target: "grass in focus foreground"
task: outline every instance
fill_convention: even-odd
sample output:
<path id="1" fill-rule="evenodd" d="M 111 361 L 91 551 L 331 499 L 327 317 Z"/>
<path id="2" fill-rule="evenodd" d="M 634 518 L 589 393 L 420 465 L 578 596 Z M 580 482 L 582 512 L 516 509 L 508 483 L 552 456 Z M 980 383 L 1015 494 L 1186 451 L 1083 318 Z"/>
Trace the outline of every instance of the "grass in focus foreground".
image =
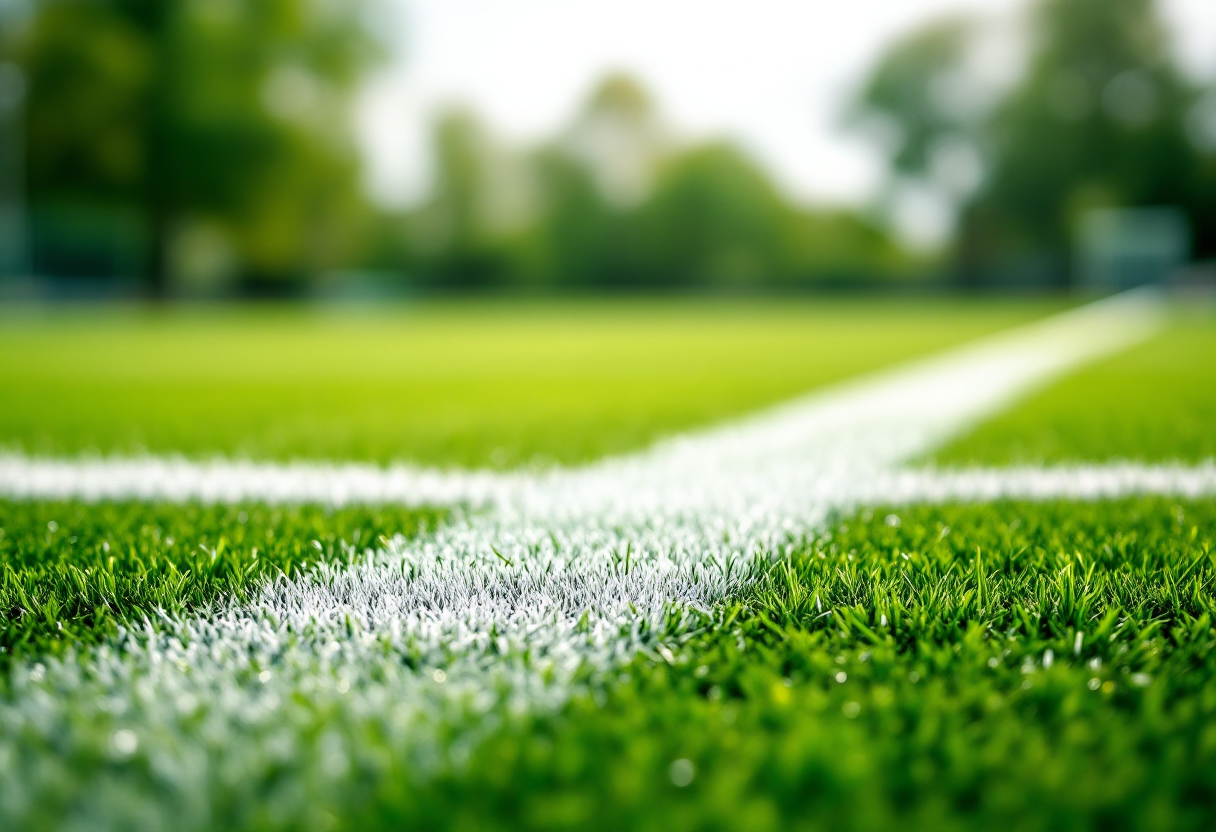
<path id="1" fill-rule="evenodd" d="M 1063 503 L 890 509 L 864 513 L 841 524 L 832 535 L 774 564 L 766 581 L 669 662 L 657 655 L 640 658 L 599 691 L 579 698 L 558 717 L 524 718 L 477 748 L 467 765 L 427 784 L 394 779 L 354 814 L 340 813 L 351 829 L 421 826 L 458 829 L 837 829 L 1205 830 L 1216 824 L 1216 553 L 1213 549 L 1216 503 L 1139 499 L 1107 503 Z"/>
<path id="2" fill-rule="evenodd" d="M 653 653 L 596 682 L 556 715 L 504 714 L 505 723 L 439 771 L 423 774 L 374 728 L 376 716 L 307 710 L 304 699 L 289 710 L 305 722 L 282 721 L 304 752 L 270 770 L 254 769 L 198 735 L 177 742 L 207 771 L 245 773 L 198 784 L 210 803 L 209 828 L 452 829 L 1040 829 L 1209 829 L 1216 820 L 1216 551 L 1216 501 L 1140 500 L 879 509 L 846 519 L 827 536 L 779 555 L 759 584 L 666 658 Z M 141 799 L 172 815 L 181 796 L 160 789 L 157 757 L 141 748 L 126 761 L 18 744 L 15 757 L 33 771 L 48 754 L 59 767 L 45 794 L 26 795 L 33 814 L 10 818 L 10 828 L 46 828 L 74 817 L 104 823 L 110 786 L 126 796 L 123 811 L 136 818 Z M 349 766 L 330 771 L 326 742 L 347 748 Z M 231 514 L 216 528 L 235 535 Z M 82 516 L 110 508 L 81 507 Z"/>
<path id="3" fill-rule="evenodd" d="M 33 658 L 96 642 L 114 633 L 119 625 L 204 609 L 226 598 L 241 599 L 281 573 L 291 576 L 315 561 L 343 561 L 381 545 L 382 538 L 413 534 L 439 523 L 443 515 L 440 511 L 384 507 L 329 509 L 317 506 L 214 506 L 125 503 L 39 502 L 0 501 L 0 673 L 17 657 Z"/>
<path id="4" fill-rule="evenodd" d="M 154 314 L 142 310 L 72 311 L 0 319 L 0 447 L 36 454 L 139 453 L 388 461 L 405 459 L 430 464 L 507 467 L 536 462 L 576 463 L 643 446 L 661 435 L 736 415 L 866 371 L 952 346 L 1060 309 L 1059 303 L 1034 302 L 786 301 L 599 301 L 507 304 L 425 304 L 384 312 L 331 313 L 292 308 L 183 310 Z"/>

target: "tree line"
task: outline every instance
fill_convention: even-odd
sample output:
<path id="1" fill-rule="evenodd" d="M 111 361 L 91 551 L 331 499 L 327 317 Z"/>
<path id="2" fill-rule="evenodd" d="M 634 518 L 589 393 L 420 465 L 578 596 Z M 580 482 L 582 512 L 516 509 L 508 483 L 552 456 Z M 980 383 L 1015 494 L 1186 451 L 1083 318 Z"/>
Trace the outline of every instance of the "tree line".
<path id="1" fill-rule="evenodd" d="M 1191 223 L 1198 257 L 1216 253 L 1216 91 L 1182 73 L 1153 0 L 1036 0 L 1027 19 L 1021 68 L 1012 77 L 987 81 L 985 70 L 996 62 L 982 25 L 970 20 L 940 20 L 894 43 L 865 78 L 848 113 L 848 126 L 885 156 L 889 176 L 874 204 L 851 210 L 798 205 L 740 148 L 726 140 L 687 144 L 669 130 L 642 85 L 626 76 L 606 78 L 562 132 L 536 148 L 506 148 L 472 112 L 448 111 L 433 128 L 433 186 L 424 204 L 407 211 L 385 211 L 363 195 L 351 116 L 353 93 L 389 50 L 377 36 L 373 0 L 16 0 L 0 7 L 0 59 L 20 68 L 27 87 L 20 120 L 7 126 L 22 133 L 31 266 L 37 273 L 89 280 L 128 276 L 153 297 L 223 285 L 229 292 L 285 294 L 319 284 L 363 281 L 385 289 L 465 290 L 756 289 L 897 284 L 931 278 L 963 285 L 1069 284 L 1071 250 L 1080 218 L 1098 208 L 1166 205 L 1179 207 Z M 909 250 L 899 229 L 936 212 L 944 226 L 935 251 Z"/>

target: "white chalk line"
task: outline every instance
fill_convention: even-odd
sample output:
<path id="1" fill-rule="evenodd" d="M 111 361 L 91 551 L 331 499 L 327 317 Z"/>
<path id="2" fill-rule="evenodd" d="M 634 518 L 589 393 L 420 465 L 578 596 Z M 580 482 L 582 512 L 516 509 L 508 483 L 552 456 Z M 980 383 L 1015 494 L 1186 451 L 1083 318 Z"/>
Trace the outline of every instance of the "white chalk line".
<path id="1" fill-rule="evenodd" d="M 171 759 L 172 801 L 136 794 L 128 805 L 179 823 L 183 806 L 205 806 L 208 787 L 248 791 L 267 768 L 290 761 L 309 788 L 338 789 L 361 749 L 341 738 L 372 727 L 424 768 L 437 757 L 457 755 L 505 709 L 554 707 L 565 700 L 583 669 L 606 671 L 642 651 L 669 652 L 702 617 L 749 586 L 753 564 L 816 531 L 831 513 L 875 502 L 1003 496 L 1108 496 L 1136 492 L 1211 493 L 1216 477 L 1211 466 L 999 471 L 912 471 L 901 466 L 1063 371 L 1139 342 L 1157 330 L 1163 316 L 1157 298 L 1141 293 L 1114 298 L 924 361 L 812 395 L 735 423 L 662 442 L 646 451 L 578 468 L 534 474 L 457 473 L 398 468 L 140 460 L 58 461 L 0 458 L 0 491 L 9 497 L 425 504 L 460 502 L 479 508 L 420 540 L 401 539 L 343 566 L 319 565 L 300 578 L 276 581 L 252 599 L 185 620 L 165 619 L 78 658 L 19 666 L 13 673 L 14 698 L 0 705 L 0 778 L 31 795 L 50 787 L 35 773 L 4 767 L 6 738 L 14 726 L 37 726 L 36 737 L 70 737 L 82 755 L 113 739 L 113 726 L 132 731 L 146 751 Z M 473 719 L 456 744 L 440 744 L 418 725 Z M 283 737 L 284 720 L 334 738 L 325 749 L 299 747 L 300 736 Z M 125 804 L 104 803 L 90 816 L 117 829 L 133 822 Z M 185 728 L 204 711 L 208 731 Z"/>
<path id="2" fill-rule="evenodd" d="M 405 466 L 274 464 L 224 461 L 194 462 L 179 458 L 43 459 L 0 454 L 0 497 L 19 500 L 127 500 L 170 503 L 243 504 L 401 505 L 411 507 L 463 506 L 474 510 L 514 506 L 520 494 L 552 488 L 570 475 L 556 474 L 443 471 Z M 1122 460 L 1104 463 L 1003 467 L 945 468 L 902 468 L 872 473 L 859 481 L 818 480 L 802 493 L 821 503 L 847 495 L 854 502 L 913 503 L 1010 499 L 1100 499 L 1142 494 L 1194 498 L 1216 495 L 1216 462 L 1151 464 Z"/>

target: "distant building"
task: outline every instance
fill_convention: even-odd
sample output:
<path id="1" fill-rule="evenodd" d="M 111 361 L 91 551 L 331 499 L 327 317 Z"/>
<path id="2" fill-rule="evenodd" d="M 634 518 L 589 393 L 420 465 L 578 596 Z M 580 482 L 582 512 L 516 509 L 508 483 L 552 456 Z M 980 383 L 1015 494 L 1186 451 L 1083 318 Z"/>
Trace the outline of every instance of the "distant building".
<path id="1" fill-rule="evenodd" d="M 1095 210 L 1082 217 L 1076 248 L 1076 267 L 1077 283 L 1080 288 L 1097 291 L 1116 291 L 1167 280 L 1187 264 L 1191 256 L 1191 232 L 1188 218 L 1181 210 L 1171 207 Z"/>

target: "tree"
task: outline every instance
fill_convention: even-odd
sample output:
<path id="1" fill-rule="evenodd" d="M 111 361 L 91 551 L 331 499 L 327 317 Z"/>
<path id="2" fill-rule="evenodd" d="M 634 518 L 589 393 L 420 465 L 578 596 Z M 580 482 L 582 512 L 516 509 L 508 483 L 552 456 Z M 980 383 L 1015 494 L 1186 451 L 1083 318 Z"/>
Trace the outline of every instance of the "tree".
<path id="1" fill-rule="evenodd" d="M 1171 204 L 1186 208 L 1196 229 L 1211 228 L 1214 208 L 1211 164 L 1188 137 L 1186 128 L 1198 95 L 1176 71 L 1166 33 L 1153 0 L 1040 0 L 1031 11 L 1026 69 L 1013 86 L 986 105 L 966 87 L 969 53 L 984 61 L 974 30 L 953 21 L 933 25 L 895 44 L 880 61 L 855 104 L 858 121 L 880 125 L 893 183 L 910 180 L 930 183 L 952 198 L 960 216 L 954 254 L 960 275 L 969 282 L 999 279 L 1063 284 L 1069 280 L 1069 248 L 1080 217 L 1093 208 Z M 973 169 L 964 187 L 949 187 L 948 152 L 961 150 Z M 1212 251 L 1216 240 L 1201 236 L 1201 245 Z"/>
<path id="2" fill-rule="evenodd" d="M 715 285 L 721 287 L 754 287 L 780 279 L 789 268 L 789 252 L 785 233 L 791 211 L 767 177 L 752 161 L 731 145 L 718 142 L 691 149 L 674 158 L 661 175 L 649 200 L 642 208 L 639 223 L 645 237 L 645 278 L 656 285 Z"/>
<path id="3" fill-rule="evenodd" d="M 1027 72 L 994 113 L 988 128 L 990 169 L 986 184 L 969 210 L 964 232 L 973 263 L 981 269 L 996 260 L 1031 255 L 1054 273 L 1056 281 L 1066 281 L 1069 243 L 1081 214 L 1093 208 L 1190 203 L 1190 183 L 1195 178 L 1196 153 L 1184 134 L 1185 112 L 1193 95 L 1172 63 L 1167 35 L 1152 0 L 1045 0 L 1036 7 L 1033 19 L 1033 43 Z"/>
<path id="4" fill-rule="evenodd" d="M 880 145 L 893 172 L 898 176 L 921 177 L 930 175 L 935 151 L 946 142 L 973 136 L 975 116 L 962 75 L 964 62 L 973 33 L 972 21 L 950 18 L 913 32 L 893 45 L 870 73 L 848 115 L 851 124 L 869 132 Z"/>
<path id="5" fill-rule="evenodd" d="M 168 291 L 172 240 L 181 224 L 202 218 L 222 228 L 236 249 L 246 274 L 269 279 L 325 266 L 341 245 L 342 214 L 357 202 L 357 165 L 348 133 L 347 109 L 352 88 L 380 51 L 367 26 L 366 3 L 291 0 L 42 0 L 16 50 L 30 80 L 29 132 L 31 201 L 131 206 L 141 217 L 147 243 L 144 269 L 150 294 L 160 297 Z"/>

